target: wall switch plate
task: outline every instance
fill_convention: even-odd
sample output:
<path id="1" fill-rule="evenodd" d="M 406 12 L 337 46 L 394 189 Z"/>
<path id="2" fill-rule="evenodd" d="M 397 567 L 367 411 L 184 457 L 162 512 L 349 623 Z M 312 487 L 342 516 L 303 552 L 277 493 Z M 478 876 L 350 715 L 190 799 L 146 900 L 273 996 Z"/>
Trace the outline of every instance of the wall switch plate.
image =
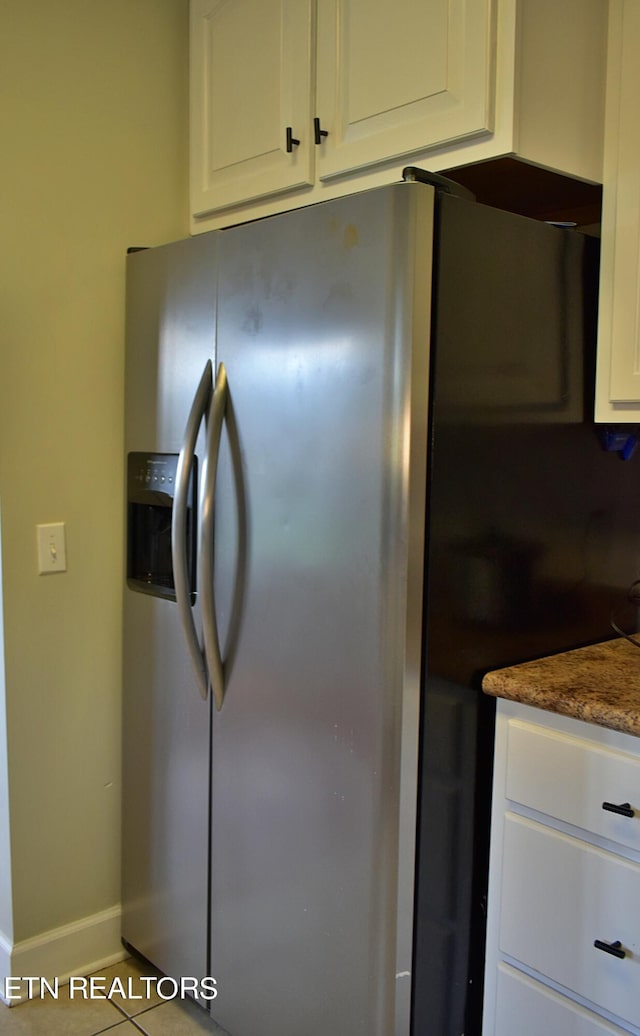
<path id="1" fill-rule="evenodd" d="M 46 574 L 66 571 L 65 523 L 40 524 L 36 526 L 38 553 L 38 574 Z"/>

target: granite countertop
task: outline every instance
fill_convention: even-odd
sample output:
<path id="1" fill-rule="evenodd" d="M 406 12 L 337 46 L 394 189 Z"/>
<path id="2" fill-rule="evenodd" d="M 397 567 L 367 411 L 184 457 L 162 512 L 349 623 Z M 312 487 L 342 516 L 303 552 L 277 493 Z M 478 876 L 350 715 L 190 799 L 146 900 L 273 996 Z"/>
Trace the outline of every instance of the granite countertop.
<path id="1" fill-rule="evenodd" d="M 486 694 L 519 702 L 623 732 L 640 736 L 640 650 L 624 638 L 581 648 L 487 673 L 481 686 Z"/>

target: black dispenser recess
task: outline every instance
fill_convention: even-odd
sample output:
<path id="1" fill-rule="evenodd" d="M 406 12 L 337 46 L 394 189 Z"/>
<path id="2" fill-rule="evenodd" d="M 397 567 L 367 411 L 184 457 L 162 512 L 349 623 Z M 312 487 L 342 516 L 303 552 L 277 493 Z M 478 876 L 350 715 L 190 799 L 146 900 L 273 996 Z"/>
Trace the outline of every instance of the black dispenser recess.
<path id="1" fill-rule="evenodd" d="M 166 454 L 133 452 L 128 455 L 127 482 L 127 584 L 132 589 L 156 596 L 175 600 L 175 591 L 171 547 L 171 527 L 178 458 L 178 454 Z M 196 548 L 194 533 L 197 492 L 196 458 L 188 492 L 187 525 L 187 555 L 189 559 L 191 591 L 195 594 Z"/>

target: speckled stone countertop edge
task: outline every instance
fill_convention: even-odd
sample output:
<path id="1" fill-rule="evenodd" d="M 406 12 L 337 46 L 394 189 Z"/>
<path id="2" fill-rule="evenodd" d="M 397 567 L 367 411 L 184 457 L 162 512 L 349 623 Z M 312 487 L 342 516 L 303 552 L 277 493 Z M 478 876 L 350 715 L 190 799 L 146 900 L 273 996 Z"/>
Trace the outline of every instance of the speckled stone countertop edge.
<path id="1" fill-rule="evenodd" d="M 489 695 L 510 700 L 640 737 L 640 650 L 624 638 L 614 640 L 569 651 L 487 673 L 483 680 L 483 691 Z"/>

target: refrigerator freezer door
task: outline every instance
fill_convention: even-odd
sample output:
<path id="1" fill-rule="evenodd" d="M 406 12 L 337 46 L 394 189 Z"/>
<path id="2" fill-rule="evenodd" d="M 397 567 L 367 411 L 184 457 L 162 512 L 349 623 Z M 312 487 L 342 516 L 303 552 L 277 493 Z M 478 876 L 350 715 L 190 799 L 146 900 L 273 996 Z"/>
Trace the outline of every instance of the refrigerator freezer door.
<path id="1" fill-rule="evenodd" d="M 207 973 L 207 937 L 210 698 L 202 699 L 180 623 L 177 603 L 125 588 L 123 648 L 123 938 L 168 975 L 201 977 Z M 126 450 L 179 454 L 193 398 L 208 360 L 214 359 L 216 240 L 213 235 L 135 254 L 128 259 Z M 202 472 L 204 428 L 195 442 Z M 193 610 L 196 623 L 200 627 L 199 604 Z"/>
<path id="2" fill-rule="evenodd" d="M 217 483 L 215 590 L 226 678 L 225 703 L 213 720 L 211 966 L 219 988 L 211 1013 L 233 1036 L 409 1036 L 426 463 L 433 189 L 419 184 L 402 184 L 227 231 L 221 244 L 217 356 L 227 369 L 228 397 Z"/>

